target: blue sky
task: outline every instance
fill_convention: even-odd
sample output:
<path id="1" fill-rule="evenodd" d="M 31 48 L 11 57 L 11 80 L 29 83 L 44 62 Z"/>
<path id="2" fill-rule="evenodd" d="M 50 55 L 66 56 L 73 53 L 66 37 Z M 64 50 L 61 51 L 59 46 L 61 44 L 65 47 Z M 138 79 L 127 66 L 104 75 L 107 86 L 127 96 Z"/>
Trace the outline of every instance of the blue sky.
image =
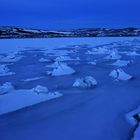
<path id="1" fill-rule="evenodd" d="M 133 26 L 140 27 L 140 0 L 0 0 L 0 25 L 8 25 L 19 26 L 43 28 L 49 28 L 53 29 L 62 28 L 60 29 L 66 28 L 68 29 L 71 28 L 96 27 L 115 27 L 119 28 L 120 27 Z"/>

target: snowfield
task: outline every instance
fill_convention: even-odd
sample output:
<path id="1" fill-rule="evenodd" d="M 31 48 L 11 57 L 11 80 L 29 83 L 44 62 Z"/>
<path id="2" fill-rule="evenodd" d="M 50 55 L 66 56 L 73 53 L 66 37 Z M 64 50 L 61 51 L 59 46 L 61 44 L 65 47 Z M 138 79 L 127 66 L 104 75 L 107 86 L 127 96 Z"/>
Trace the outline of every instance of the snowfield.
<path id="1" fill-rule="evenodd" d="M 121 140 L 140 140 L 140 110 L 138 106 L 140 105 L 140 37 L 122 37 L 100 38 L 96 38 L 61 38 L 39 39 L 12 39 L 0 40 L 0 139 L 3 140 L 41 140 Z"/>

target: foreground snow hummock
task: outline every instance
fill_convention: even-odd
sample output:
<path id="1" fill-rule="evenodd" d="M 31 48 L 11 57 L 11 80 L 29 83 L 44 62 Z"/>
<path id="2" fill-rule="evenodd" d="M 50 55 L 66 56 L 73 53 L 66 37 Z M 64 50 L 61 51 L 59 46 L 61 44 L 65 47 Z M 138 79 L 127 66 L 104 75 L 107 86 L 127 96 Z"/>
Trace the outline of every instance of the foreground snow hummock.
<path id="1" fill-rule="evenodd" d="M 47 92 L 47 88 L 40 86 L 38 86 L 30 90 L 13 90 L 8 94 L 0 95 L 0 115 L 3 114 L 14 111 L 30 106 L 35 104 L 49 100 L 54 98 L 61 97 L 62 95 L 61 93 L 57 92 Z"/>
<path id="2" fill-rule="evenodd" d="M 71 74 L 75 73 L 75 70 L 67 65 L 66 63 L 57 62 L 56 64 L 55 62 L 55 67 L 52 72 L 50 72 L 47 74 L 54 76 L 68 75 Z"/>
<path id="3" fill-rule="evenodd" d="M 126 73 L 121 69 L 116 69 L 118 70 L 114 70 L 108 75 L 114 78 L 116 80 L 129 80 L 133 78 L 132 76 Z"/>
<path id="4" fill-rule="evenodd" d="M 16 74 L 14 72 L 10 72 L 9 68 L 4 64 L 3 64 L 1 65 L 0 66 L 0 76 L 6 76 Z"/>
<path id="5" fill-rule="evenodd" d="M 95 87 L 97 85 L 97 81 L 91 76 L 87 76 L 84 78 L 80 78 L 76 79 L 73 85 L 73 87 L 82 88 L 88 88 Z"/>
<path id="6" fill-rule="evenodd" d="M 117 61 L 112 64 L 112 65 L 120 67 L 124 67 L 128 65 L 129 63 L 130 65 L 130 61 L 122 60 L 117 60 Z"/>
<path id="7" fill-rule="evenodd" d="M 0 95 L 6 94 L 7 93 L 14 89 L 13 85 L 9 82 L 4 83 L 1 87 L 0 85 Z"/>

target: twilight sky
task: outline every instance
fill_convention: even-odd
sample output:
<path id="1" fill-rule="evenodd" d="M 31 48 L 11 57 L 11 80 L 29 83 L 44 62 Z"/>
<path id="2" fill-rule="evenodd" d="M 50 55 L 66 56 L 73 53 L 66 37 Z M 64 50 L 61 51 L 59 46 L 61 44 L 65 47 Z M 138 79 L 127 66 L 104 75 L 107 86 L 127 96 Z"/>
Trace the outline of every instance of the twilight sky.
<path id="1" fill-rule="evenodd" d="M 69 29 L 70 28 L 95 27 L 115 27 L 119 28 L 120 27 L 133 26 L 140 27 L 140 0 L 0 0 L 0 25 L 8 25 L 19 26 L 43 28 L 57 29 L 57 28 L 61 29 L 65 28 Z"/>

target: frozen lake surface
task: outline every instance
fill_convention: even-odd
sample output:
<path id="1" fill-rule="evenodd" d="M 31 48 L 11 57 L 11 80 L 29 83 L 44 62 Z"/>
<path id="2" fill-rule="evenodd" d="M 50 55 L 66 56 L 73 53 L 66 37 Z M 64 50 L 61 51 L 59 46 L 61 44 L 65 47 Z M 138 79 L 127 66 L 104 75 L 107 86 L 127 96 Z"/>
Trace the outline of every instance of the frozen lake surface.
<path id="1" fill-rule="evenodd" d="M 131 124 L 126 116 L 130 112 L 136 109 L 140 104 L 140 38 L 132 37 L 122 37 L 118 38 L 112 37 L 114 38 L 63 38 L 41 39 L 12 39 L 0 40 L 0 121 L 0 140 L 28 140 L 32 139 L 37 140 L 114 140 L 128 140 L 134 137 L 135 128 L 139 131 L 136 126 Z M 2 86 L 7 82 L 11 83 L 13 88 L 4 87 Z M 39 92 L 35 93 L 33 89 L 40 84 Z M 73 84 L 77 81 L 78 86 L 74 87 Z M 140 109 L 135 113 L 140 115 Z M 22 95 L 26 92 L 26 98 Z M 87 76 L 92 76 L 88 79 L 86 79 Z M 49 97 L 52 92 L 53 96 Z M 129 115 L 130 118 L 134 116 Z"/>

